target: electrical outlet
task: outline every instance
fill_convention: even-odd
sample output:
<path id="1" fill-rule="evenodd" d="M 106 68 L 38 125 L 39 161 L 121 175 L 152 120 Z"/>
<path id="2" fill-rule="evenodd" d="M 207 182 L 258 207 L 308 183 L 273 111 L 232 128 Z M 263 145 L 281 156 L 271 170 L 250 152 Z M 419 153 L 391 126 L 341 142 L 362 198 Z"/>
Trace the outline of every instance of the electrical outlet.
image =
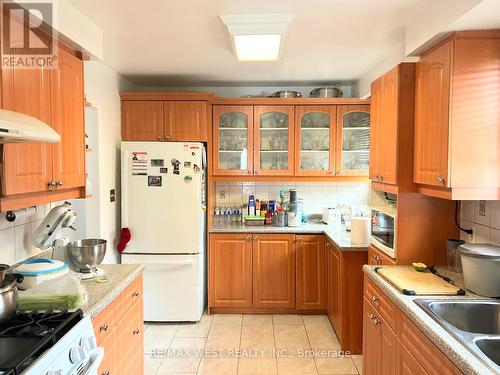
<path id="1" fill-rule="evenodd" d="M 482 216 L 486 216 L 486 201 L 484 200 L 480 200 L 479 203 L 479 215 Z"/>
<path id="2" fill-rule="evenodd" d="M 110 202 L 115 202 L 116 198 L 116 196 L 115 189 L 111 189 L 110 192 Z"/>
<path id="3" fill-rule="evenodd" d="M 226 191 L 224 190 L 220 190 L 219 193 L 219 200 L 221 201 L 225 201 L 226 199 Z"/>

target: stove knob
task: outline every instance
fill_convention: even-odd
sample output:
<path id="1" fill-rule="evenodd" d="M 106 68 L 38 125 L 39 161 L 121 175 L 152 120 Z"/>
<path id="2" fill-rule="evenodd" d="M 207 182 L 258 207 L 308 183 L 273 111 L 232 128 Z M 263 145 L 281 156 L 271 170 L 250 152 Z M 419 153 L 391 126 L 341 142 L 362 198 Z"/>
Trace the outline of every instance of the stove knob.
<path id="1" fill-rule="evenodd" d="M 69 357 L 71 363 L 75 363 L 83 361 L 85 358 L 85 352 L 83 348 L 84 347 L 79 346 L 78 347 L 74 347 L 70 349 Z"/>
<path id="2" fill-rule="evenodd" d="M 96 347 L 94 343 L 93 337 L 89 336 L 90 337 L 83 337 L 80 341 L 80 345 L 84 350 L 84 351 L 88 353 Z"/>

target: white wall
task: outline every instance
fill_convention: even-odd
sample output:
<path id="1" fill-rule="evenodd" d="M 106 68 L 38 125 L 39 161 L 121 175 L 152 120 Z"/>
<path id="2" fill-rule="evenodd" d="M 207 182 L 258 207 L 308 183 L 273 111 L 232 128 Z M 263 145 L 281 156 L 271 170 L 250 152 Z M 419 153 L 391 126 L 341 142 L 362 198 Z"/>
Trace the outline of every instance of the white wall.
<path id="1" fill-rule="evenodd" d="M 309 97 L 309 94 L 312 89 L 319 87 L 319 85 L 315 86 L 305 85 L 303 86 L 219 86 L 209 87 L 205 86 L 179 87 L 168 87 L 160 86 L 156 87 L 152 86 L 138 88 L 139 91 L 156 91 L 177 92 L 194 91 L 214 93 L 222 97 L 239 97 L 243 95 L 259 95 L 263 93 L 268 95 L 281 90 L 291 90 L 300 92 L 305 97 Z M 356 90 L 353 88 L 353 84 L 348 83 L 334 84 L 331 83 L 327 86 L 335 86 L 340 88 L 343 92 L 343 97 L 353 97 Z"/>
<path id="2" fill-rule="evenodd" d="M 113 263 L 119 261 L 115 250 L 119 233 L 120 221 L 119 217 L 120 211 L 120 183 L 120 155 L 119 150 L 121 138 L 120 107 L 120 99 L 119 95 L 120 91 L 134 90 L 133 84 L 99 61 L 86 61 L 84 69 L 86 99 L 96 108 L 97 116 L 97 149 L 92 151 L 99 154 L 93 156 L 98 158 L 97 182 L 93 182 L 93 190 L 98 193 L 95 197 L 98 201 L 98 212 L 100 224 L 100 237 L 108 240 L 108 249 L 104 263 Z M 109 196 L 110 189 L 116 189 L 116 202 L 110 202 Z M 87 215 L 93 215 L 90 211 Z"/>

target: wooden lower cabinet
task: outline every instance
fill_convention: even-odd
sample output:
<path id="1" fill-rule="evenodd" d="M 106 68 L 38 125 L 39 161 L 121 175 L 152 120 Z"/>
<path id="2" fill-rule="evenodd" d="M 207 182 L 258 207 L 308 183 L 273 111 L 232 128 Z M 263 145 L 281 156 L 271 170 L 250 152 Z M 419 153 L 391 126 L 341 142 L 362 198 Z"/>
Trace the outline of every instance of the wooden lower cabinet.
<path id="1" fill-rule="evenodd" d="M 253 235 L 253 308 L 295 308 L 295 268 L 296 264 L 295 255 L 295 235 L 283 234 Z"/>
<path id="2" fill-rule="evenodd" d="M 327 313 L 341 345 L 341 350 L 345 351 L 349 351 L 353 354 L 358 354 L 362 352 L 362 329 L 363 315 L 362 317 L 363 305 L 362 299 L 363 293 L 363 276 L 362 267 L 367 261 L 367 251 L 342 251 L 331 242 L 327 241 L 326 254 L 327 305 L 326 307 Z"/>
<path id="3" fill-rule="evenodd" d="M 407 348 L 403 345 L 399 339 L 396 339 L 396 355 L 395 362 L 397 374 L 404 375 L 426 375 L 427 373 Z"/>
<path id="4" fill-rule="evenodd" d="M 208 280 L 209 308 L 219 312 L 274 312 L 293 312 L 297 311 L 324 312 L 326 307 L 325 258 L 324 235 L 258 234 L 211 233 L 209 243 L 209 275 Z"/>
<path id="5" fill-rule="evenodd" d="M 402 311 L 365 276 L 365 282 L 363 320 L 363 374 L 368 375 L 405 374 L 457 375 L 462 373 L 406 316 Z"/>
<path id="6" fill-rule="evenodd" d="M 209 280 L 208 284 L 209 294 L 209 307 L 215 307 L 248 308 L 252 306 L 252 235 L 248 234 L 210 234 L 209 253 Z"/>
<path id="7" fill-rule="evenodd" d="M 296 305 L 297 309 L 306 310 L 325 310 L 326 306 L 326 284 L 325 275 L 326 271 L 325 256 L 325 239 L 323 235 L 298 235 L 296 239 Z"/>
<path id="8" fill-rule="evenodd" d="M 97 345 L 104 348 L 104 358 L 98 370 L 99 375 L 116 375 L 120 374 L 137 375 L 143 375 L 144 367 L 144 360 L 143 356 L 144 348 L 144 335 L 142 285 L 142 275 L 131 284 L 105 309 L 96 316 L 93 320 L 93 324 L 96 337 Z"/>

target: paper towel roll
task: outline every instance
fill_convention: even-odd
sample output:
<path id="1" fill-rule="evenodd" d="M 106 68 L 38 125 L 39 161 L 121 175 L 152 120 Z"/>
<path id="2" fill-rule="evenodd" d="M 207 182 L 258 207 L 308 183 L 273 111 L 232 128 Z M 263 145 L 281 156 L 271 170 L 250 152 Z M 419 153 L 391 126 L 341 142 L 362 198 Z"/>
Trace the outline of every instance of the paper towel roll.
<path id="1" fill-rule="evenodd" d="M 357 244 L 368 245 L 370 242 L 371 231 L 370 218 L 368 217 L 353 217 L 351 220 L 351 244 Z"/>

